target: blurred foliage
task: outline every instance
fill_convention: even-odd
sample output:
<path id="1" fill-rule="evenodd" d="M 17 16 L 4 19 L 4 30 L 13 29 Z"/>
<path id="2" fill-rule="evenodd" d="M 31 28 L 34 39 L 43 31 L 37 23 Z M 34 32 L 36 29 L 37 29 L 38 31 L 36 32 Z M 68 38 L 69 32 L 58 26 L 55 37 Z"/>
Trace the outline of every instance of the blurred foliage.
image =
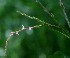
<path id="1" fill-rule="evenodd" d="M 57 23 L 45 12 L 44 11 L 41 6 L 37 3 L 36 2 L 35 0 L 0 0 L 0 58 L 4 58 L 4 48 L 6 39 L 8 38 L 11 31 L 15 31 L 20 29 L 22 24 L 23 25 L 26 27 L 31 26 L 32 26 L 40 24 L 39 22 L 38 24 L 38 22 L 34 20 L 30 20 L 30 19 L 24 16 L 23 16 L 16 12 L 18 10 L 27 14 L 31 16 L 33 16 L 37 17 L 42 20 L 49 23 L 56 25 L 60 25 L 62 29 L 63 28 L 65 30 L 62 30 L 68 32 L 69 37 L 70 35 L 70 29 L 69 29 L 64 17 L 62 10 L 59 5 L 59 0 L 38 0 L 50 11 L 48 12 L 52 12 L 55 16 L 56 21 L 57 19 Z M 30 30 L 32 31 L 27 30 L 22 32 L 20 32 L 19 36 L 15 35 L 11 38 L 9 42 L 7 54 L 7 58 L 70 58 L 70 39 L 59 33 L 55 31 L 51 30 L 51 28 L 46 26 L 43 26 L 43 27 L 36 29 Z M 66 12 L 68 16 L 69 20 L 70 18 L 70 0 L 62 0 L 64 4 L 64 5 L 66 8 Z"/>

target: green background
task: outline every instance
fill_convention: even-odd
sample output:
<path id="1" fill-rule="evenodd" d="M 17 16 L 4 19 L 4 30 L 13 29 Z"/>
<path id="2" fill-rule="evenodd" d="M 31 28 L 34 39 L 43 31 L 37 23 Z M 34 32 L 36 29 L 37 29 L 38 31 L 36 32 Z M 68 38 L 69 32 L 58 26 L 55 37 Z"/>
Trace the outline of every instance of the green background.
<path id="1" fill-rule="evenodd" d="M 38 0 L 50 11 L 48 12 L 52 12 L 54 15 L 55 20 L 50 17 L 50 15 L 45 12 L 44 11 L 42 7 L 37 3 L 36 2 L 35 0 L 0 0 L 0 58 L 4 58 L 4 52 L 5 42 L 6 40 L 9 36 L 11 31 L 15 31 L 21 29 L 23 24 L 26 27 L 33 26 L 41 24 L 42 23 L 37 22 L 36 20 L 32 20 L 16 12 L 17 10 L 23 12 L 21 13 L 25 13 L 31 16 L 34 16 L 40 19 L 41 20 L 42 20 L 51 24 L 58 25 L 62 26 L 60 27 L 62 28 L 67 32 L 68 32 L 69 37 L 70 35 L 70 29 L 69 29 L 64 17 L 64 15 L 60 6 L 59 5 L 59 0 Z M 41 26 L 43 27 L 32 29 L 31 31 L 27 30 L 25 30 L 19 33 L 19 37 L 18 35 L 14 35 L 9 41 L 7 54 L 7 58 L 70 58 L 70 39 L 66 37 L 60 33 L 52 30 L 53 29 L 47 26 Z M 62 0 L 64 4 L 64 5 L 66 8 L 66 12 L 69 19 L 70 19 L 70 0 Z M 54 21 L 57 20 L 57 22 Z M 58 31 L 60 30 L 61 32 L 60 28 Z M 65 27 L 62 27 L 63 26 Z"/>

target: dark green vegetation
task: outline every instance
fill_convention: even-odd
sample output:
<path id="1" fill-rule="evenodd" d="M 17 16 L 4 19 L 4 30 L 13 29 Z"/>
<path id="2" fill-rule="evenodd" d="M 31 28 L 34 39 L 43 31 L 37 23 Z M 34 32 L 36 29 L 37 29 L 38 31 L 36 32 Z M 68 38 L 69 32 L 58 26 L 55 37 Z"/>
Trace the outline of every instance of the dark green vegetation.
<path id="1" fill-rule="evenodd" d="M 22 28 L 22 24 L 23 25 L 26 27 L 33 26 L 41 24 L 42 23 L 37 22 L 39 21 L 29 19 L 28 17 L 23 16 L 20 14 L 16 12 L 18 10 L 31 16 L 34 16 L 38 18 L 43 21 L 44 21 L 53 25 L 59 26 L 59 28 L 51 26 L 47 26 L 45 25 L 39 28 L 35 28 L 30 31 L 29 30 L 25 30 L 19 33 L 19 37 L 18 35 L 14 35 L 9 41 L 7 53 L 7 58 L 70 58 L 70 29 L 68 25 L 62 10 L 63 8 L 64 7 L 60 7 L 59 0 L 39 0 L 42 4 L 42 5 L 41 4 L 35 2 L 37 1 L 33 0 L 0 0 L 0 58 L 4 58 L 4 52 L 5 42 L 6 40 L 9 36 L 11 31 L 16 31 Z M 66 9 L 66 12 L 69 20 L 70 22 L 70 0 L 62 0 L 62 2 L 63 2 Z M 41 6 L 42 6 L 43 5 L 45 7 L 47 8 L 49 12 L 54 14 L 54 18 L 50 16 L 47 12 L 45 12 Z"/>

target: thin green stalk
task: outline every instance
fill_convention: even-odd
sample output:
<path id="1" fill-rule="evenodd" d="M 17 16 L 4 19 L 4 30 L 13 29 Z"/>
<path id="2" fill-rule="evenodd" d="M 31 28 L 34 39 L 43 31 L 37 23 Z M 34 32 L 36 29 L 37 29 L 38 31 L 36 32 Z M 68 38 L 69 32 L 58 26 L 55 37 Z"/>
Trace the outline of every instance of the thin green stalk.
<path id="1" fill-rule="evenodd" d="M 59 3 L 63 11 L 64 16 L 67 23 L 70 29 L 70 23 L 66 13 L 64 4 L 63 4 L 62 0 L 59 0 Z"/>
<path id="2" fill-rule="evenodd" d="M 42 26 L 46 25 L 44 26 L 53 27 L 51 28 L 55 29 L 61 34 L 70 39 L 70 37 L 66 34 L 58 30 L 58 29 L 62 30 L 59 26 L 53 25 L 45 22 L 33 16 L 33 17 L 30 16 L 26 14 L 19 11 L 17 11 L 18 13 L 31 19 L 36 20 L 41 23 L 44 25 Z"/>

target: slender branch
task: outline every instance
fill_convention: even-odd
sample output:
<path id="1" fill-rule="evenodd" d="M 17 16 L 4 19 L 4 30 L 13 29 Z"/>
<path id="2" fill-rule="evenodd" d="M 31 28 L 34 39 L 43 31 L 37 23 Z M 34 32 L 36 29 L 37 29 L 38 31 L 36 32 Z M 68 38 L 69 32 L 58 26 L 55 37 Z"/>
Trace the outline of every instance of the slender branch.
<path id="1" fill-rule="evenodd" d="M 4 53 L 5 58 L 6 58 L 7 49 L 8 43 L 8 42 L 11 37 L 12 36 L 8 37 L 8 39 L 6 40 L 5 51 L 4 49 L 5 53 L 4 51 L 5 55 Z"/>
<path id="2" fill-rule="evenodd" d="M 59 3 L 63 11 L 64 16 L 67 23 L 70 29 L 70 23 L 66 13 L 64 4 L 63 4 L 62 0 L 59 0 Z"/>
<path id="3" fill-rule="evenodd" d="M 19 32 L 26 30 L 32 30 L 32 29 L 41 27 L 45 25 L 47 26 L 61 28 L 59 26 L 53 25 L 45 22 L 35 17 L 32 17 L 24 13 L 22 13 L 19 11 L 16 12 L 21 13 L 19 14 L 23 15 L 31 19 L 37 20 L 38 22 L 42 23 L 42 24 L 31 27 L 29 27 L 25 28 L 22 24 L 22 28 L 17 31 L 13 32 L 10 33 L 10 35 L 6 41 L 5 50 L 5 55 L 4 55 L 6 58 L 7 50 L 8 43 L 11 38 L 14 34 L 19 35 Z M 64 15 L 70 29 L 70 23 L 67 17 L 67 15 L 65 11 L 65 8 L 61 0 L 59 0 L 60 2 L 60 6 L 62 7 Z M 44 10 L 46 12 L 53 18 L 54 18 L 54 15 L 47 10 L 47 9 L 41 4 L 42 3 L 37 0 L 35 1 L 39 3 L 39 4 Z M 57 30 L 55 30 L 66 37 L 70 39 L 70 37 L 67 35 Z M 55 31 L 54 28 L 53 30 Z"/>
<path id="4" fill-rule="evenodd" d="M 46 7 L 44 7 L 42 3 L 38 0 L 37 1 L 37 3 L 41 6 L 43 10 L 51 16 L 51 19 L 52 17 L 57 24 L 59 22 L 54 18 L 54 14 L 50 12 L 49 11 Z"/>
<path id="5" fill-rule="evenodd" d="M 33 17 L 30 16 L 26 14 L 19 11 L 17 11 L 18 13 L 27 17 L 31 19 L 37 20 L 39 22 L 43 24 L 43 27 L 45 25 L 51 27 L 54 27 L 61 30 L 65 30 L 63 29 L 59 26 L 53 25 L 45 22 L 33 16 Z M 56 30 L 56 31 L 60 33 L 66 37 L 70 39 L 70 37 L 64 33 L 60 31 Z M 53 28 L 53 29 L 54 29 L 55 28 Z"/>
<path id="6" fill-rule="evenodd" d="M 67 35 L 57 30 L 54 30 L 52 27 L 52 30 L 57 32 L 61 34 L 70 39 L 70 36 Z"/>
<path id="7" fill-rule="evenodd" d="M 43 21 L 33 16 L 33 17 L 30 16 L 26 14 L 19 11 L 16 12 L 27 17 L 31 19 L 32 19 L 36 20 L 44 25 L 45 24 L 48 26 L 56 27 L 59 28 L 59 26 L 53 25 L 49 23 Z"/>
<path id="8" fill-rule="evenodd" d="M 59 26 L 53 25 L 45 22 L 35 17 L 32 17 L 24 13 L 22 13 L 19 11 L 16 12 L 21 13 L 19 14 L 23 15 L 31 19 L 37 20 L 38 22 L 42 23 L 42 24 L 31 27 L 29 27 L 25 28 L 22 24 L 22 28 L 17 31 L 13 32 L 11 32 L 9 37 L 6 41 L 5 50 L 5 55 L 4 55 L 6 58 L 7 54 L 6 56 L 7 52 L 7 49 L 8 43 L 11 38 L 14 34 L 19 35 L 19 32 L 26 30 L 32 30 L 32 29 L 41 27 L 45 25 L 48 26 L 52 27 L 61 28 Z M 56 30 L 58 32 L 66 37 L 70 39 L 70 37 L 67 35 L 61 32 Z M 53 30 L 54 30 L 54 29 L 53 28 Z"/>
<path id="9" fill-rule="evenodd" d="M 8 43 L 11 38 L 14 34 L 19 35 L 19 32 L 26 30 L 31 30 L 35 28 L 39 28 L 44 25 L 38 25 L 31 27 L 27 27 L 25 28 L 22 24 L 22 28 L 17 31 L 13 32 L 10 33 L 10 35 L 6 41 L 5 50 L 4 54 L 5 53 L 4 55 L 5 57 L 6 58 L 7 54 L 6 56 L 7 52 Z"/>
<path id="10" fill-rule="evenodd" d="M 56 23 L 58 23 L 59 27 L 60 26 L 60 25 L 57 20 L 54 18 L 54 14 L 49 12 L 47 8 L 43 6 L 43 4 L 38 0 L 35 1 L 42 7 L 44 11 L 50 15 L 52 19 L 53 18 L 54 19 Z M 66 30 L 63 29 L 65 28 L 60 27 L 63 31 L 64 30 L 64 32 L 70 36 L 69 34 Z M 66 18 L 67 16 L 64 10 L 63 10 L 65 14 Z M 66 19 L 68 20 L 67 17 Z M 68 23 L 69 25 L 69 20 Z M 65 7 L 64 6 L 64 8 L 65 8 Z"/>

